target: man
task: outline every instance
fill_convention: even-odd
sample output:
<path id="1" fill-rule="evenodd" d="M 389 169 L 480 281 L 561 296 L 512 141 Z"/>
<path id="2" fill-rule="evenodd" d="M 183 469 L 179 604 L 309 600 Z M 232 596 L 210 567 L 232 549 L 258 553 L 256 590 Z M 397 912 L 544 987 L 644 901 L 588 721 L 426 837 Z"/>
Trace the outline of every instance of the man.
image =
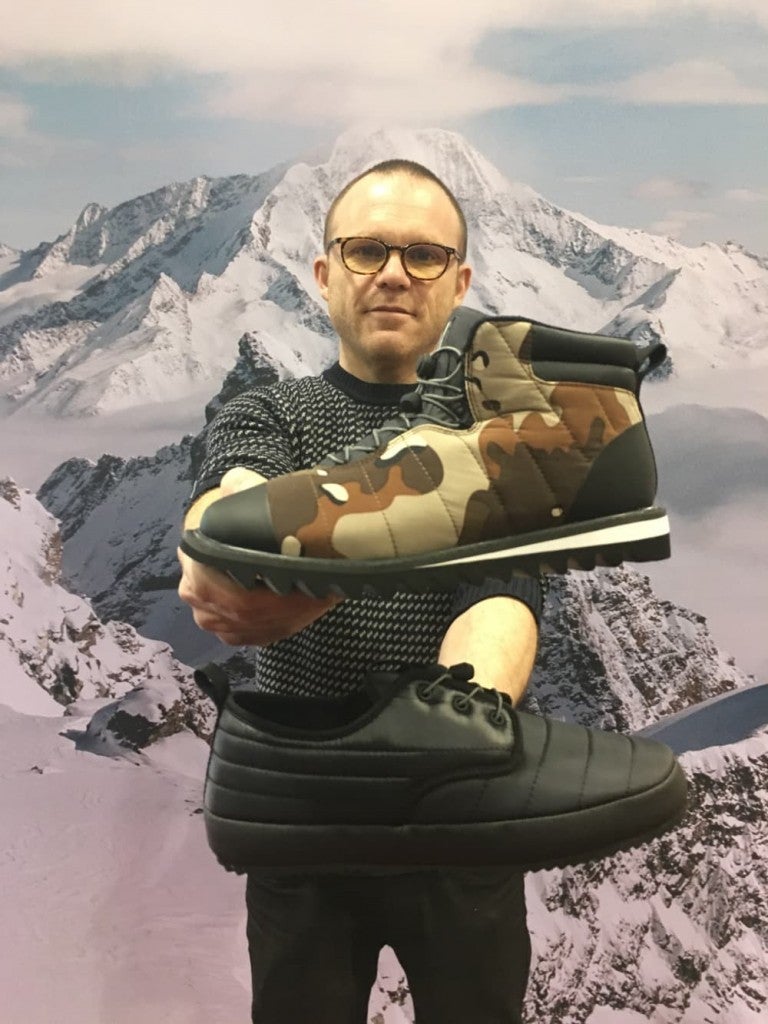
<path id="1" fill-rule="evenodd" d="M 420 164 L 388 160 L 355 179 L 337 196 L 326 218 L 325 251 L 314 262 L 315 279 L 339 338 L 339 362 L 320 377 L 282 383 L 239 396 L 223 409 L 209 431 L 207 453 L 184 526 L 194 529 L 209 503 L 267 478 L 317 464 L 325 455 L 359 439 L 396 412 L 399 399 L 416 384 L 418 359 L 433 350 L 453 309 L 462 303 L 472 278 L 466 255 L 466 222 L 455 199 L 443 183 Z M 521 875 L 503 871 L 425 871 L 413 873 L 275 878 L 251 874 L 247 884 L 248 934 L 253 980 L 253 1020 L 265 1024 L 363 1024 L 381 945 L 392 945 L 407 973 L 418 1024 L 505 1024 L 519 1021 L 530 956 Z M 478 683 L 507 692 L 516 704 L 525 689 L 535 657 L 541 592 L 535 580 L 461 588 L 455 595 L 398 595 L 390 601 L 318 599 L 296 593 L 280 598 L 264 588 L 249 592 L 179 552 L 183 573 L 178 593 L 192 608 L 196 623 L 229 644 L 260 647 L 256 681 L 260 688 L 301 695 L 336 695 L 353 689 L 370 669 L 395 669 L 413 662 L 472 663 Z"/>

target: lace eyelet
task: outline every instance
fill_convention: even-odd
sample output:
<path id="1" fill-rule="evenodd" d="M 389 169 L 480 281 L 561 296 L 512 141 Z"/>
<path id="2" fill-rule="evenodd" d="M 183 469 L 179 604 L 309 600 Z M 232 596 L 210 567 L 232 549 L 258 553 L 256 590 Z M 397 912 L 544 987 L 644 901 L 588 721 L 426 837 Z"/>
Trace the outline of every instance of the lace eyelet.
<path id="1" fill-rule="evenodd" d="M 415 687 L 415 692 L 418 699 L 425 703 L 430 704 L 439 703 L 441 699 L 433 682 L 422 680 L 417 683 Z"/>
<path id="2" fill-rule="evenodd" d="M 507 720 L 505 715 L 501 712 L 496 710 L 489 710 L 486 715 L 486 717 L 490 724 L 496 728 L 504 729 L 505 728 Z"/>
<path id="3" fill-rule="evenodd" d="M 461 694 L 454 694 L 451 700 L 452 707 L 457 712 L 464 715 L 469 715 L 472 711 L 472 702 L 465 696 Z"/>

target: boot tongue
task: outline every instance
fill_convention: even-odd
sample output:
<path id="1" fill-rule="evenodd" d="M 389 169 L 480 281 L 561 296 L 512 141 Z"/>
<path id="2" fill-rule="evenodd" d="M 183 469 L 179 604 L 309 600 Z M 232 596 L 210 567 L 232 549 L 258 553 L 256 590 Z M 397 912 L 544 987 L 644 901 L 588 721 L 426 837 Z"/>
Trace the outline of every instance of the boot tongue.
<path id="1" fill-rule="evenodd" d="M 472 425 L 472 417 L 465 395 L 464 385 L 463 354 L 453 348 L 441 349 L 421 358 L 416 372 L 422 379 L 413 391 L 406 393 L 400 400 L 399 413 L 384 422 L 375 433 L 364 437 L 354 444 L 327 456 L 317 463 L 318 467 L 324 468 L 361 459 L 395 436 L 421 423 L 440 423 L 453 428 Z"/>
<path id="2" fill-rule="evenodd" d="M 384 422 L 378 430 L 337 452 L 331 453 L 317 463 L 317 467 L 326 468 L 361 459 L 390 439 L 386 434 L 397 435 L 421 423 L 440 423 L 453 428 L 470 426 L 474 421 L 466 399 L 464 368 L 464 351 L 450 346 L 443 347 L 448 329 L 446 328 L 437 349 L 428 355 L 422 357 L 417 366 L 417 374 L 420 380 L 416 387 L 401 398 L 399 405 L 400 412 Z"/>
<path id="3" fill-rule="evenodd" d="M 459 364 L 463 362 L 463 353 L 456 349 L 452 348 L 439 348 L 420 359 L 417 368 L 417 375 L 421 378 L 450 378 L 456 371 Z"/>
<path id="4" fill-rule="evenodd" d="M 420 382 L 416 390 L 405 395 L 400 401 L 400 410 L 412 420 L 413 427 L 419 424 L 422 413 L 426 422 L 440 422 L 453 428 L 471 423 L 471 414 L 465 398 L 464 385 L 464 354 L 453 348 L 440 348 L 420 360 L 417 369 Z"/>

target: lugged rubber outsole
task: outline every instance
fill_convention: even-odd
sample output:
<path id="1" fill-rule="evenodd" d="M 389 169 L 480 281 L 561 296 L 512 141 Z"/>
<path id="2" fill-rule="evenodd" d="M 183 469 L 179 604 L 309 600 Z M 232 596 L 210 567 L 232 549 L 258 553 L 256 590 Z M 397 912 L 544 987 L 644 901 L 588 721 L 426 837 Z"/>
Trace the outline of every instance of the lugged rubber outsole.
<path id="1" fill-rule="evenodd" d="M 180 547 L 190 558 L 220 570 L 247 589 L 264 584 L 281 596 L 296 589 L 315 597 L 390 597 L 396 592 L 421 593 L 451 590 L 461 583 L 479 583 L 488 578 L 510 579 L 513 575 L 560 574 L 573 570 L 590 570 L 600 566 L 616 566 L 626 562 L 661 560 L 670 557 L 669 522 L 664 508 L 652 507 L 642 510 L 454 548 L 403 557 L 364 560 L 291 557 L 227 545 L 207 537 L 200 530 L 184 531 Z"/>
<path id="2" fill-rule="evenodd" d="M 655 786 L 621 800 L 562 814 L 509 821 L 441 825 L 363 826 L 278 824 L 245 822 L 217 816 L 206 807 L 205 816 L 209 844 L 224 868 L 240 874 L 256 868 L 288 872 L 309 869 L 316 873 L 370 868 L 479 867 L 508 867 L 526 871 L 585 864 L 638 847 L 670 830 L 681 821 L 686 809 L 687 780 L 676 762 L 665 779 Z M 647 822 L 641 831 L 634 833 L 626 826 L 635 821 Z M 625 834 L 616 837 L 618 814 Z"/>

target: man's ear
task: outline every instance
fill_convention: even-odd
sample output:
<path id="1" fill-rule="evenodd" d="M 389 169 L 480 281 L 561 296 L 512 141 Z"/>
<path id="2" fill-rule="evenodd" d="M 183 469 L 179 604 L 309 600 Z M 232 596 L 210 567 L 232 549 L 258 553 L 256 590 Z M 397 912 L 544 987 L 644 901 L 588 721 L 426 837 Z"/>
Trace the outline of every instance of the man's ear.
<path id="1" fill-rule="evenodd" d="M 313 265 L 314 277 L 321 296 L 324 300 L 328 301 L 328 259 L 327 254 L 316 258 Z"/>
<path id="2" fill-rule="evenodd" d="M 471 267 L 466 264 L 462 264 L 458 269 L 456 289 L 456 293 L 454 303 L 455 307 L 461 305 L 468 290 L 471 281 L 472 271 Z"/>

